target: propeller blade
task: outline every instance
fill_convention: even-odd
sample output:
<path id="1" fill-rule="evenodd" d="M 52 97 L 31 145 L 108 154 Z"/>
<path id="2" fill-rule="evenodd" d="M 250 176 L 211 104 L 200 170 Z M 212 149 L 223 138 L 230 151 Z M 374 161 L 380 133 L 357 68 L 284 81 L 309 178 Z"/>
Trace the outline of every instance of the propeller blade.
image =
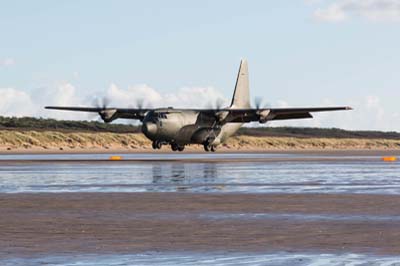
<path id="1" fill-rule="evenodd" d="M 262 109 L 264 109 L 271 108 L 271 104 L 267 102 L 266 103 L 262 97 L 255 97 L 254 100 L 255 107 L 257 110 Z"/>
<path id="2" fill-rule="evenodd" d="M 263 101 L 262 97 L 255 97 L 254 101 L 255 105 L 256 110 L 257 109 L 261 109 L 261 108 Z"/>
<path id="3" fill-rule="evenodd" d="M 101 98 L 99 97 L 95 97 L 93 101 L 93 105 L 97 108 L 106 109 L 108 108 L 111 101 L 108 97 L 105 96 Z"/>
<path id="4" fill-rule="evenodd" d="M 102 107 L 103 109 L 107 109 L 107 107 L 108 107 L 110 103 L 110 99 L 108 97 L 104 96 L 102 99 Z"/>
<path id="5" fill-rule="evenodd" d="M 92 102 L 93 105 L 97 108 L 102 109 L 96 114 L 97 113 L 93 113 L 93 114 L 91 117 L 92 120 L 97 117 L 97 120 L 101 121 L 101 120 L 105 121 L 104 118 L 104 114 L 103 112 L 107 110 L 111 101 L 109 97 L 103 96 L 105 97 L 95 97 Z"/>
<path id="6" fill-rule="evenodd" d="M 215 106 L 217 110 L 223 109 L 222 108 L 224 103 L 224 100 L 220 98 L 219 97 L 216 101 Z"/>
<path id="7" fill-rule="evenodd" d="M 138 98 L 136 101 L 136 107 L 139 109 L 143 109 L 144 105 L 144 99 L 142 98 Z"/>

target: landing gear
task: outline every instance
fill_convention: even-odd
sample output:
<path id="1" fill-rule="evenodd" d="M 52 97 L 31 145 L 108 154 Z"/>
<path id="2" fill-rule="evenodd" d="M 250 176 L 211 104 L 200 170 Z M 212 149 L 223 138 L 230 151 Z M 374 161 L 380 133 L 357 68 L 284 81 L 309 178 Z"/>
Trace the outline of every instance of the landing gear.
<path id="1" fill-rule="evenodd" d="M 204 145 L 204 150 L 207 152 L 211 152 L 209 151 L 214 152 L 216 151 L 216 146 L 206 143 Z"/>
<path id="2" fill-rule="evenodd" d="M 160 141 L 156 140 L 157 141 L 153 141 L 152 146 L 153 149 L 161 149 L 162 145 L 162 143 Z"/>
<path id="3" fill-rule="evenodd" d="M 185 145 L 180 145 L 182 146 L 178 146 L 178 151 L 181 152 L 183 151 L 185 147 L 183 146 Z"/>
<path id="4" fill-rule="evenodd" d="M 185 146 L 186 145 L 181 145 L 174 143 L 172 143 L 171 146 L 172 151 L 178 151 L 180 152 L 184 150 Z"/>
<path id="5" fill-rule="evenodd" d="M 178 146 L 175 144 L 171 144 L 171 147 L 172 151 L 177 151 L 178 150 Z"/>
<path id="6" fill-rule="evenodd" d="M 209 152 L 211 148 L 211 145 L 210 145 L 206 143 L 204 145 L 204 150 L 207 152 Z"/>

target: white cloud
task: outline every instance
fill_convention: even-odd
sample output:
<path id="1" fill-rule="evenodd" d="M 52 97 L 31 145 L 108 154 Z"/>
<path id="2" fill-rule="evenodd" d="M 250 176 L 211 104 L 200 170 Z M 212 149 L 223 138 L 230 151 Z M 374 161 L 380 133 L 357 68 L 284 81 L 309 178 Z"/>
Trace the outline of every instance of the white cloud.
<path id="1" fill-rule="evenodd" d="M 0 66 L 2 66 L 7 67 L 12 66 L 16 64 L 16 61 L 12 58 L 3 58 L 5 59 L 0 59 Z"/>
<path id="2" fill-rule="evenodd" d="M 335 0 L 329 2 L 331 3 L 324 7 L 317 8 L 314 13 L 315 18 L 320 21 L 335 22 L 339 22 L 344 21 L 352 17 L 361 17 L 373 21 L 400 21 L 400 0 Z"/>
<path id="3" fill-rule="evenodd" d="M 287 101 L 281 100 L 279 100 L 277 101 L 275 106 L 271 106 L 274 107 L 285 108 L 289 107 L 289 105 Z"/>
<path id="4" fill-rule="evenodd" d="M 75 113 L 54 113 L 50 114 L 44 107 L 46 105 L 62 105 L 66 106 L 71 105 L 82 105 L 80 98 L 77 96 L 75 87 L 68 83 L 64 83 L 52 88 L 38 88 L 31 91 L 29 93 L 23 90 L 19 90 L 14 88 L 0 88 L 0 115 L 5 116 L 14 116 L 18 117 L 25 116 L 31 116 L 52 117 L 62 119 L 82 119 L 82 115 L 79 116 Z M 85 115 L 84 119 L 86 119 Z"/>
<path id="5" fill-rule="evenodd" d="M 29 94 L 23 91 L 18 90 L 11 88 L 0 88 L 0 111 L 1 115 L 6 116 L 22 116 L 31 114 L 35 112 L 35 107 Z"/>
<path id="6" fill-rule="evenodd" d="M 174 93 L 162 93 L 146 85 L 140 85 L 128 87 L 127 89 L 121 89 L 113 83 L 106 92 L 107 97 L 112 100 L 112 105 L 122 106 L 126 107 L 130 106 L 135 107 L 139 101 L 143 100 L 144 106 L 159 107 L 165 107 L 172 106 L 176 107 L 197 108 L 205 107 L 211 105 L 215 105 L 215 100 L 220 98 L 225 107 L 230 102 L 218 91 L 212 87 L 205 87 L 183 88 L 179 89 Z"/>
<path id="7" fill-rule="evenodd" d="M 308 5 L 313 5 L 321 3 L 323 0 L 304 0 L 304 2 Z"/>
<path id="8" fill-rule="evenodd" d="M 346 14 L 338 4 L 335 3 L 324 9 L 318 8 L 314 13 L 314 17 L 318 20 L 322 21 L 337 22 L 345 20 L 348 16 Z"/>
<path id="9" fill-rule="evenodd" d="M 350 100 L 347 104 L 355 109 L 348 111 L 344 111 L 320 113 L 313 113 L 314 119 L 298 120 L 292 120 L 271 122 L 271 126 L 288 126 L 311 127 L 321 127 L 330 128 L 334 127 L 352 130 L 375 130 L 396 131 L 400 131 L 400 117 L 399 113 L 393 113 L 385 111 L 384 105 L 379 97 L 375 95 L 369 95 L 362 99 Z M 344 104 L 339 102 L 339 104 L 329 100 L 324 100 L 321 105 L 324 106 L 336 106 Z"/>

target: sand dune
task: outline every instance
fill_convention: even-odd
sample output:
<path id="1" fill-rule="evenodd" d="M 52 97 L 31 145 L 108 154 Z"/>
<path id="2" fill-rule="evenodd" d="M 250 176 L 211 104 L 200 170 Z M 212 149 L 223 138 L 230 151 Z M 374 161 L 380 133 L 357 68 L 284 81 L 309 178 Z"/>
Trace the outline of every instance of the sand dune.
<path id="1" fill-rule="evenodd" d="M 16 131 L 2 130 L 0 133 L 0 150 L 5 151 L 28 150 L 77 150 L 123 150 L 132 151 L 151 150 L 151 142 L 142 134 L 110 133 L 70 132 L 48 131 Z M 242 136 L 236 136 L 229 139 L 227 143 L 222 145 L 218 150 L 233 151 L 253 151 L 276 150 L 341 150 L 345 149 L 358 150 L 373 149 L 386 150 L 400 149 L 400 140 L 380 139 L 367 139 L 345 138 L 336 139 L 332 138 L 303 138 L 281 137 L 264 137 Z M 198 145 L 193 145 L 187 148 L 189 150 L 202 150 L 202 147 Z M 169 147 L 164 147 L 165 150 L 169 150 Z"/>

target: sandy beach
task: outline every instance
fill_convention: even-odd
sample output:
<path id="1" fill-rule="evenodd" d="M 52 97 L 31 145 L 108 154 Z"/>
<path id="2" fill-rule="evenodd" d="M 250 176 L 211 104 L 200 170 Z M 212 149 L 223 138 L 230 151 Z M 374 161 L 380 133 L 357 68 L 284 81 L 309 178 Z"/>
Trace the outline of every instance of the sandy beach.
<path id="1" fill-rule="evenodd" d="M 148 251 L 221 251 L 270 252 L 274 251 L 331 252 L 364 252 L 378 254 L 400 254 L 400 221 L 397 216 L 400 211 L 400 196 L 341 194 L 214 194 L 158 193 L 41 193 L 36 194 L 0 194 L 0 256 L 25 256 L 53 254 L 110 253 L 130 253 Z"/>
<path id="2" fill-rule="evenodd" d="M 113 148 L 109 149 L 101 148 L 91 148 L 69 149 L 61 150 L 57 149 L 53 149 L 31 148 L 27 149 L 21 148 L 10 150 L 0 148 L 0 155 L 26 154 L 30 154 L 34 155 L 39 154 L 103 154 L 158 154 L 166 155 L 171 154 L 207 154 L 200 147 L 190 146 L 182 152 L 174 152 L 165 146 L 160 150 L 154 150 L 150 148 L 136 149 L 129 149 Z M 222 147 L 216 151 L 216 153 L 229 154 L 241 154 L 245 155 L 250 153 L 261 154 L 289 154 L 312 155 L 318 156 L 323 155 L 352 156 L 374 156 L 393 155 L 400 156 L 400 149 L 382 149 L 378 148 L 370 149 L 332 149 L 328 148 L 322 149 L 275 149 L 272 150 L 259 148 L 244 148 L 233 150 Z"/>

